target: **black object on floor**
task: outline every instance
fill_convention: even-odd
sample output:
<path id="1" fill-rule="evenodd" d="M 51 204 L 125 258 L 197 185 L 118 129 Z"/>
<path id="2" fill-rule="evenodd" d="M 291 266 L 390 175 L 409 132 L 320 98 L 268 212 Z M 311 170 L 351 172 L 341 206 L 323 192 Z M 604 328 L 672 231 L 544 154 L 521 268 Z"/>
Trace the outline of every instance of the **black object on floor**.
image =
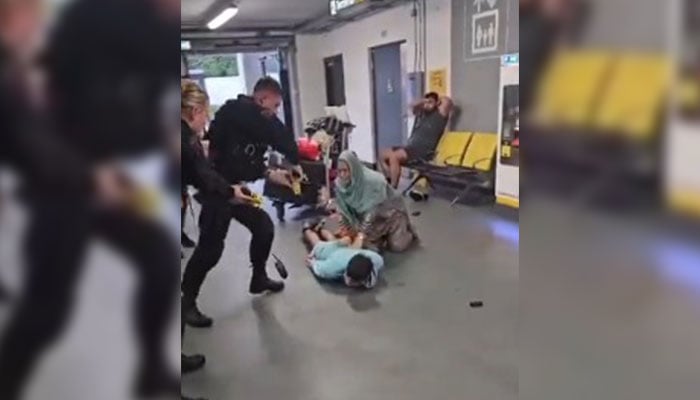
<path id="1" fill-rule="evenodd" d="M 181 373 L 185 374 L 193 372 L 203 368 L 206 362 L 206 358 L 202 355 L 198 354 L 190 355 L 189 356 L 182 354 L 181 357 Z"/>
<path id="2" fill-rule="evenodd" d="M 413 216 L 419 216 L 423 213 L 420 211 L 416 211 L 410 214 Z"/>
<path id="3" fill-rule="evenodd" d="M 275 261 L 274 265 L 279 274 L 281 278 L 286 279 L 287 279 L 288 275 L 288 272 L 285 265 L 275 254 L 271 254 Z"/>
<path id="4" fill-rule="evenodd" d="M 469 304 L 471 308 L 479 308 L 483 307 L 483 302 L 481 301 L 473 301 L 469 303 Z"/>
<path id="5" fill-rule="evenodd" d="M 425 193 L 422 193 L 414 190 L 410 192 L 409 193 L 409 197 L 416 202 L 427 201 L 429 197 L 429 195 Z"/>

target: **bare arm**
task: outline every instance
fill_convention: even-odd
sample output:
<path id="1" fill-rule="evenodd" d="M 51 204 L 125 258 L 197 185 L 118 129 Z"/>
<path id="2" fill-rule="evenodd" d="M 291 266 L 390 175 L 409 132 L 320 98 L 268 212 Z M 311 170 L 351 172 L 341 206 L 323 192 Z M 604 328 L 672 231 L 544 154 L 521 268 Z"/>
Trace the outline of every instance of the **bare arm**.
<path id="1" fill-rule="evenodd" d="M 362 249 L 364 245 L 364 241 L 367 233 L 371 228 L 374 223 L 377 214 L 376 213 L 376 209 L 367 212 L 362 219 L 360 226 L 351 247 L 358 249 Z"/>
<path id="2" fill-rule="evenodd" d="M 443 96 L 440 100 L 439 104 L 438 105 L 438 109 L 441 115 L 445 117 L 449 117 L 451 113 L 454 106 L 453 100 L 447 96 Z"/>
<path id="3" fill-rule="evenodd" d="M 414 116 L 415 116 L 419 115 L 422 111 L 423 109 L 424 99 L 420 99 L 415 101 L 410 105 L 410 109 L 412 112 Z"/>
<path id="4" fill-rule="evenodd" d="M 353 242 L 351 247 L 357 249 L 362 249 L 364 244 L 365 235 L 361 232 L 357 234 L 354 241 Z"/>

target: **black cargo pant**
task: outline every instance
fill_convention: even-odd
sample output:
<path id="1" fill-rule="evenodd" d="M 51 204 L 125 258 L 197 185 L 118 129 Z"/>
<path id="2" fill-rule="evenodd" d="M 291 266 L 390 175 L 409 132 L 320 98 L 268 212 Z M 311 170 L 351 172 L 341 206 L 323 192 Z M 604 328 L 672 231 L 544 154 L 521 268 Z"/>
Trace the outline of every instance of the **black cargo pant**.
<path id="1" fill-rule="evenodd" d="M 140 279 L 133 310 L 137 335 L 140 341 L 139 353 L 142 357 L 140 371 L 146 373 L 165 369 L 167 365 L 163 347 L 172 310 L 177 303 L 177 284 L 179 279 L 178 258 L 178 247 L 173 237 L 161 226 L 128 211 L 91 211 L 89 207 L 80 207 L 74 202 L 61 202 L 43 201 L 31 207 L 31 220 L 25 241 L 26 274 L 23 295 L 0 343 L 0 398 L 11 400 L 19 398 L 41 353 L 61 334 L 70 315 L 83 263 L 84 254 L 91 237 L 98 236 L 130 259 Z"/>
<path id="2" fill-rule="evenodd" d="M 229 227 L 231 219 L 235 219 L 249 230 L 252 236 L 249 248 L 250 261 L 254 269 L 258 271 L 264 271 L 270 254 L 274 236 L 274 225 L 268 214 L 263 210 L 251 205 L 233 205 L 226 199 L 216 196 L 205 196 L 203 202 L 199 221 L 200 229 L 200 234 L 197 246 L 186 267 L 183 279 L 182 288 L 184 305 L 192 305 L 199 295 L 200 289 L 207 274 L 219 261 L 224 249 L 224 243 Z"/>

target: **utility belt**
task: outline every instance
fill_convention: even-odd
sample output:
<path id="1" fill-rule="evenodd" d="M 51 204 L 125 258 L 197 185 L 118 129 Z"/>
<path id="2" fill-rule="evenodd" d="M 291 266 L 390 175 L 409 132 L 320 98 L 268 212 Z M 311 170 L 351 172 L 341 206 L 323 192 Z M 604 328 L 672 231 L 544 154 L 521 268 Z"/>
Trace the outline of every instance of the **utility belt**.
<path id="1" fill-rule="evenodd" d="M 218 160 L 215 166 L 219 173 L 230 183 L 249 182 L 257 180 L 263 177 L 264 172 L 267 168 L 264 157 L 249 158 L 243 157 L 232 157 L 230 156 L 224 159 Z"/>

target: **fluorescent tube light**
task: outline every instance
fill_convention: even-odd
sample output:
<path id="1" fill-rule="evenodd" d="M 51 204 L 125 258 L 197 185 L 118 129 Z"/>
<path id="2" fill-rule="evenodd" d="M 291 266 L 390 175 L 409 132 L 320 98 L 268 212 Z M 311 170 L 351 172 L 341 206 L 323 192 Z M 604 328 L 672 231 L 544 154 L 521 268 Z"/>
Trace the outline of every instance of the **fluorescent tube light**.
<path id="1" fill-rule="evenodd" d="M 238 12 L 238 7 L 232 6 L 225 9 L 208 23 L 207 26 L 210 30 L 216 30 L 227 22 L 235 16 Z"/>

